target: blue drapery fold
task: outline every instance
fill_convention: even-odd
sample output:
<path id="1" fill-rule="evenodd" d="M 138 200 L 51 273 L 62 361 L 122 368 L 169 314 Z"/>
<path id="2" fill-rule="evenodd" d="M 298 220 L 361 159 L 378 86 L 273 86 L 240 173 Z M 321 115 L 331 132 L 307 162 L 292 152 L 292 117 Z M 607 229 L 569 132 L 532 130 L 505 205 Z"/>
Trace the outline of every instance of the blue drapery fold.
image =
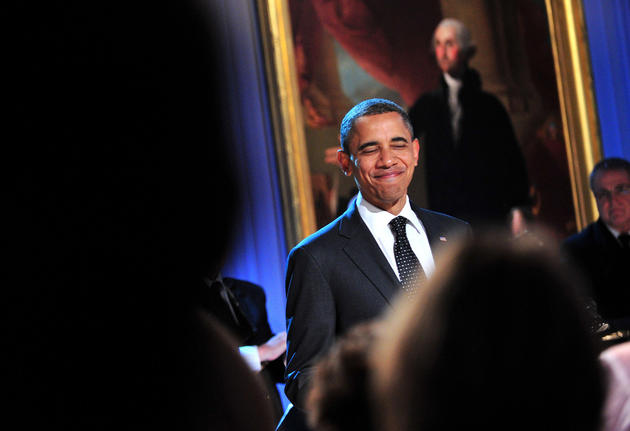
<path id="1" fill-rule="evenodd" d="M 234 157 L 232 169 L 240 187 L 240 208 L 234 216 L 234 233 L 223 268 L 223 275 L 246 280 L 260 285 L 265 289 L 267 298 L 267 309 L 272 330 L 278 332 L 285 329 L 284 312 L 285 301 L 284 286 L 284 266 L 287 253 L 275 150 L 272 131 L 261 41 L 255 2 L 251 0 L 222 0 L 217 2 L 220 20 L 223 24 L 220 31 L 222 61 L 219 65 L 222 69 L 228 124 L 228 142 L 224 143 Z M 217 211 L 221 210 L 217 201 Z"/>
<path id="2" fill-rule="evenodd" d="M 598 115 L 600 123 L 601 136 L 604 156 L 609 157 L 615 156 L 630 159 L 630 2 L 626 0 L 583 0 L 584 9 L 591 59 Z"/>

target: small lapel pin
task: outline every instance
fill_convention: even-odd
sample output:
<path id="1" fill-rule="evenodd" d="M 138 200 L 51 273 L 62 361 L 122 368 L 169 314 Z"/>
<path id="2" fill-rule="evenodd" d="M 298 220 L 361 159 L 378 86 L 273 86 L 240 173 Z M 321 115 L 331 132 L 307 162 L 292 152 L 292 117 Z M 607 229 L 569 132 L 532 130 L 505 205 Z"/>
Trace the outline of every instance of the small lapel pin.
<path id="1" fill-rule="evenodd" d="M 439 240 L 443 242 L 447 242 L 447 238 L 445 236 L 441 236 L 440 235 Z"/>

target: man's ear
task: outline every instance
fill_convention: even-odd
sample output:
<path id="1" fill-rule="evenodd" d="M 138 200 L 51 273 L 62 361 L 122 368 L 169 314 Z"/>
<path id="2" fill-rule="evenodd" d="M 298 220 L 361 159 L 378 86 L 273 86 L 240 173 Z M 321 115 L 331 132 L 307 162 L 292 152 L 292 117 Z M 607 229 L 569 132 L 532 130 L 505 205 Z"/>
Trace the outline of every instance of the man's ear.
<path id="1" fill-rule="evenodd" d="M 344 174 L 344 175 L 349 176 L 352 174 L 352 163 L 348 154 L 341 149 L 340 148 L 337 152 L 337 158 L 340 168 Z"/>
<path id="2" fill-rule="evenodd" d="M 419 150 L 420 146 L 418 138 L 414 138 L 413 142 L 412 140 L 413 155 L 414 153 L 415 165 L 413 166 L 418 166 L 419 158 Z"/>

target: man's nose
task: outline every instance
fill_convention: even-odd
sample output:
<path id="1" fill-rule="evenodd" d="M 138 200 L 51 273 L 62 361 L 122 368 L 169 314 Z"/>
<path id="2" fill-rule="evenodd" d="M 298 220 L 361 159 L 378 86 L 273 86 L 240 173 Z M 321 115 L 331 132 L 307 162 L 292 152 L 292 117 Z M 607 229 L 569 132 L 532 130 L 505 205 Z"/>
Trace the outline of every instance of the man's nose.
<path id="1" fill-rule="evenodd" d="M 389 147 L 383 147 L 380 152 L 379 163 L 379 167 L 389 167 L 394 164 L 393 153 Z"/>

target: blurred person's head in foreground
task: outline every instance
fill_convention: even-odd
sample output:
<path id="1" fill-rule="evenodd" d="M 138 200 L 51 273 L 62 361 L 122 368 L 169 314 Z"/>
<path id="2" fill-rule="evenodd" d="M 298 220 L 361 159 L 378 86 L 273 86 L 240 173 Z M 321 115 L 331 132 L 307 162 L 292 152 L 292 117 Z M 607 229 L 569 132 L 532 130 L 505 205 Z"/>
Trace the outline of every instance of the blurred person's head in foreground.
<path id="1" fill-rule="evenodd" d="M 519 429 L 580 430 L 597 430 L 604 391 L 597 359 L 597 345 L 590 334 L 579 282 L 554 250 L 541 247 L 539 241 L 506 241 L 487 233 L 465 244 L 443 261 L 426 289 L 412 302 L 397 304 L 387 318 L 384 332 L 389 335 L 375 349 L 377 400 L 383 408 L 383 430 Z"/>
<path id="2" fill-rule="evenodd" d="M 372 418 L 371 394 L 370 390 L 371 368 L 369 360 L 371 351 L 381 333 L 382 323 L 377 320 L 358 324 L 342 337 L 322 359 L 318 362 L 308 398 L 309 423 L 316 431 L 339 431 L 351 429 L 359 429 L 365 431 L 376 430 Z"/>

